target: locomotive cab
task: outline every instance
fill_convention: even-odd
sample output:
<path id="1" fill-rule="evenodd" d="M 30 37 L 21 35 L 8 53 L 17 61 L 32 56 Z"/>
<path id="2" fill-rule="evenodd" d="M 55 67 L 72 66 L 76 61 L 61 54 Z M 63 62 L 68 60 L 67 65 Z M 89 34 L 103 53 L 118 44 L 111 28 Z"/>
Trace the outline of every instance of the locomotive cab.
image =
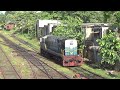
<path id="1" fill-rule="evenodd" d="M 73 55 L 77 55 L 77 40 L 65 40 L 65 56 Z"/>

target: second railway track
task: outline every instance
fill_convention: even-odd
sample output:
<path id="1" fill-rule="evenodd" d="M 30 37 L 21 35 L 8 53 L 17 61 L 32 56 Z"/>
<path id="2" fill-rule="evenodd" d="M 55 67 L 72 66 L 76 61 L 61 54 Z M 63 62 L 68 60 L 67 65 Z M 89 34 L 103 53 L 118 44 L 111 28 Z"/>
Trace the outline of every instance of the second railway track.
<path id="1" fill-rule="evenodd" d="M 1 46 L 0 47 L 0 56 L 2 64 L 0 66 L 1 72 L 2 74 L 4 79 L 21 79 L 22 78 L 17 71 L 15 67 L 15 65 L 14 67 L 6 54 L 3 50 Z"/>
<path id="2" fill-rule="evenodd" d="M 105 79 L 105 78 L 99 75 L 92 72 L 81 67 L 70 67 L 69 69 L 83 77 L 87 79 Z"/>

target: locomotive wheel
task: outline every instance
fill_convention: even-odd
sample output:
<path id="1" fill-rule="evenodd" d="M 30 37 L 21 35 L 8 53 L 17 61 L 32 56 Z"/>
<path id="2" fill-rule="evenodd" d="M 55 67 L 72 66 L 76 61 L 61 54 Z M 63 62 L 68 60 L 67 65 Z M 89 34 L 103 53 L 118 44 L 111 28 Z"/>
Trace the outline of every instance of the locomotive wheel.
<path id="1" fill-rule="evenodd" d="M 41 50 L 41 55 L 43 56 L 47 56 L 45 55 L 46 53 L 42 48 Z"/>
<path id="2" fill-rule="evenodd" d="M 41 49 L 41 55 L 44 56 L 44 51 L 45 50 Z"/>

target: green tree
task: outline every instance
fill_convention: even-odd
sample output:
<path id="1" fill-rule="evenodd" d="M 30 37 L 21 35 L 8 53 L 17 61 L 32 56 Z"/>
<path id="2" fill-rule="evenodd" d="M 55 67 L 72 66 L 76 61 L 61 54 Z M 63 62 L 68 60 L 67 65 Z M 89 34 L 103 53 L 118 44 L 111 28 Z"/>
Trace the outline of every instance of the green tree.
<path id="1" fill-rule="evenodd" d="M 120 61 L 120 39 L 118 37 L 118 33 L 116 32 L 111 32 L 111 31 L 110 29 L 109 33 L 102 38 L 98 40 L 97 40 L 101 48 L 100 51 L 100 55 L 102 58 L 101 64 L 103 62 L 109 63 L 107 64 L 113 65 L 118 61 Z"/>
<path id="2" fill-rule="evenodd" d="M 6 24 L 5 23 L 6 18 L 4 14 L 0 14 L 0 24 L 2 25 Z"/>
<path id="3" fill-rule="evenodd" d="M 81 29 L 80 25 L 82 24 L 82 20 L 78 17 L 75 17 L 75 18 L 71 16 L 65 16 L 65 20 L 62 20 L 62 25 L 61 23 L 58 27 L 57 25 L 57 29 L 56 27 L 54 31 L 53 30 L 53 35 L 59 36 L 71 39 L 77 39 L 79 44 L 79 48 L 82 52 L 83 48 L 83 40 L 84 38 L 83 37 L 84 35 Z"/>

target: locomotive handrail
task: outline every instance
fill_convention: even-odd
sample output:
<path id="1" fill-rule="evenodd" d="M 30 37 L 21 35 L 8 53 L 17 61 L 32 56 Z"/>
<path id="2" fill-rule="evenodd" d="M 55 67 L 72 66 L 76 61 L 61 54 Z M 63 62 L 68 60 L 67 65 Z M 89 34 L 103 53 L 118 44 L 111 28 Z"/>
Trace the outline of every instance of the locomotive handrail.
<path id="1" fill-rule="evenodd" d="M 64 52 L 66 51 L 61 49 L 61 50 L 63 57 L 65 53 Z"/>
<path id="2" fill-rule="evenodd" d="M 83 57 L 82 51 L 79 49 L 78 50 L 78 55 L 81 55 Z"/>

